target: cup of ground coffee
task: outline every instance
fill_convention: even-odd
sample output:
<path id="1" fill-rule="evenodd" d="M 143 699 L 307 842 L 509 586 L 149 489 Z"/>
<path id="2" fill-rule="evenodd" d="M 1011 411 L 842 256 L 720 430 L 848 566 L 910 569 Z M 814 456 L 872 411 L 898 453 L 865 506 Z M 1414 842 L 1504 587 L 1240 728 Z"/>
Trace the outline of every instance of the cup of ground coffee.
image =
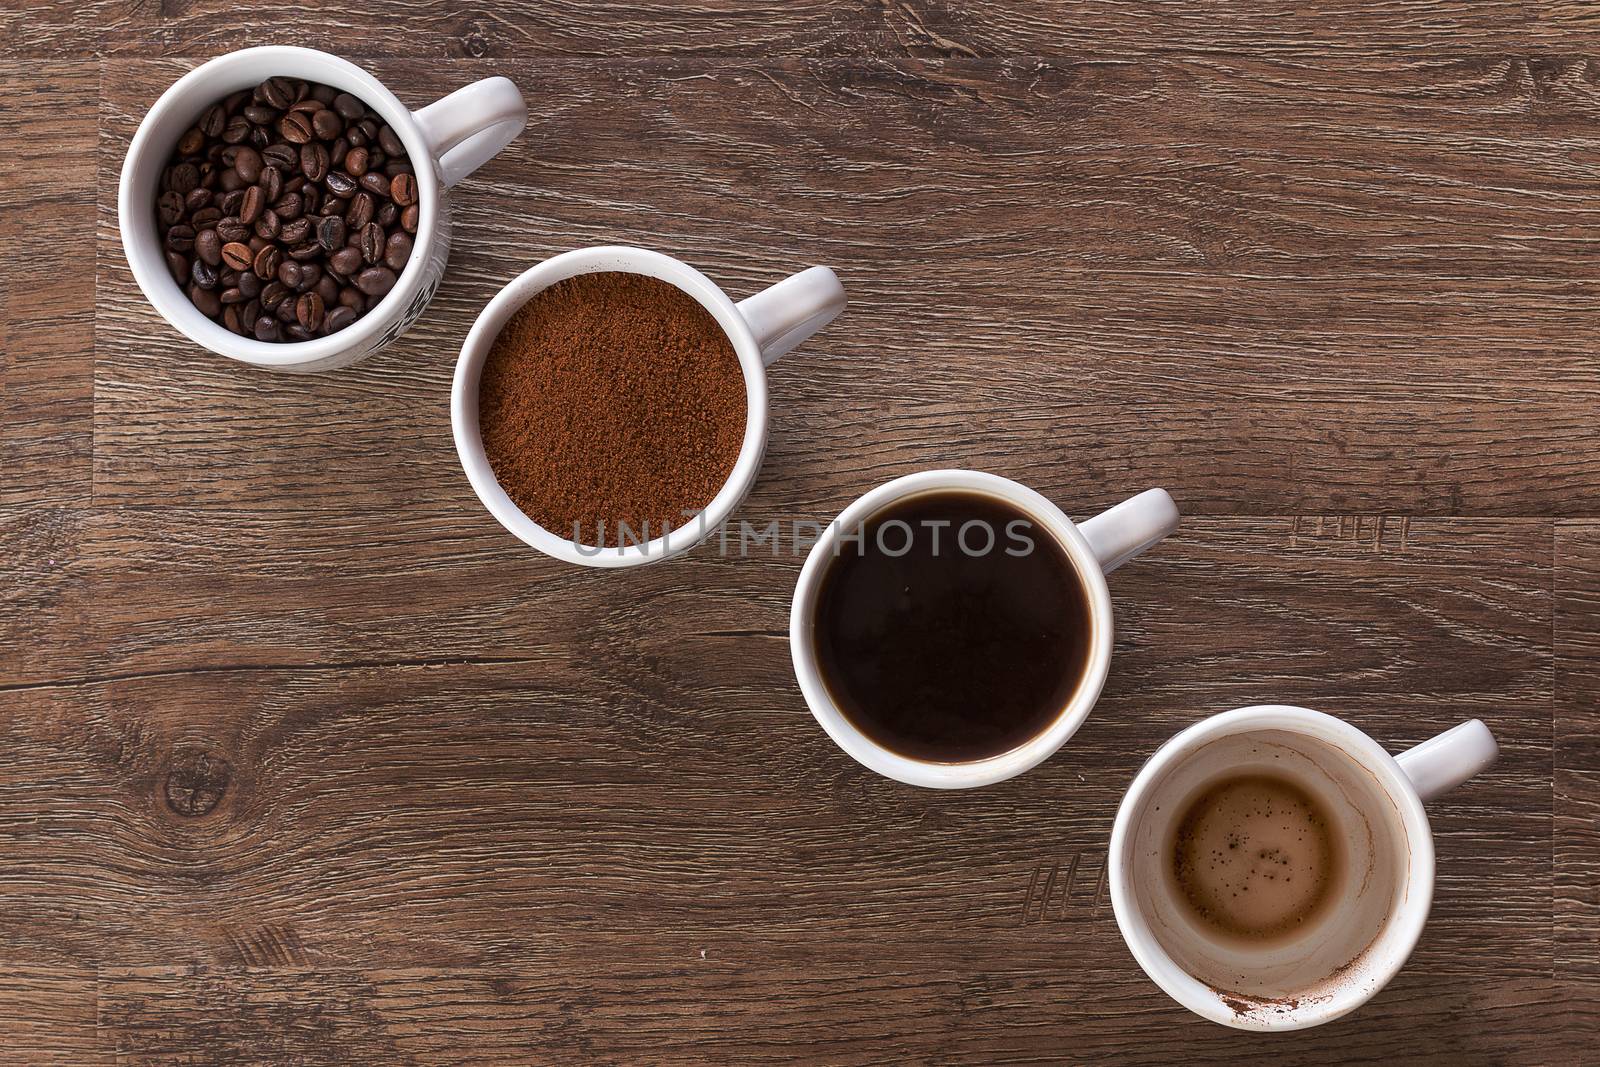
<path id="1" fill-rule="evenodd" d="M 1331 1021 L 1361 1005 L 1395 976 L 1417 942 L 1429 912 L 1434 882 L 1434 845 L 1423 804 L 1494 763 L 1498 746 L 1482 721 L 1470 720 L 1394 757 L 1358 729 L 1332 716 L 1294 706 L 1258 706 L 1218 714 L 1183 731 L 1158 750 L 1130 785 L 1114 823 L 1108 863 L 1111 897 L 1119 926 L 1139 965 L 1175 1000 L 1207 1019 L 1245 1030 L 1291 1030 Z"/>
<path id="2" fill-rule="evenodd" d="M 624 245 L 574 250 L 544 261 L 512 281 L 483 309 L 464 342 L 454 377 L 451 426 L 462 467 L 482 503 L 507 530 L 529 545 L 560 560 L 591 567 L 634 567 L 668 558 L 697 545 L 729 517 L 754 484 L 767 442 L 768 395 L 765 368 L 835 318 L 845 307 L 844 290 L 829 268 L 812 267 L 736 304 L 708 277 L 671 256 Z"/>
<path id="3" fill-rule="evenodd" d="M 371 74 L 338 57 L 306 48 L 270 46 L 246 49 L 213 59 L 180 78 L 151 108 L 128 146 L 117 205 L 123 246 L 136 281 L 157 311 L 187 337 L 221 355 L 274 370 L 312 372 L 347 366 L 388 344 L 420 316 L 440 284 L 451 242 L 447 190 L 505 148 L 526 125 L 526 105 L 513 83 L 502 77 L 481 79 L 413 113 Z M 223 323 L 230 307 L 249 305 L 252 320 L 238 333 Z M 218 238 L 218 225 L 240 231 Z M 345 282 L 320 285 L 337 273 Z"/>
<path id="4" fill-rule="evenodd" d="M 1113 634 L 1112 608 L 1105 575 L 1158 543 L 1178 526 L 1179 513 L 1165 490 L 1149 490 L 1077 525 L 1039 493 L 1008 479 L 975 471 L 936 469 L 893 480 L 858 498 L 823 531 L 801 570 L 791 608 L 790 646 L 799 686 L 816 720 L 844 751 L 871 770 L 911 785 L 952 789 L 994 784 L 1032 768 L 1057 751 L 1086 720 L 1108 676 Z"/>

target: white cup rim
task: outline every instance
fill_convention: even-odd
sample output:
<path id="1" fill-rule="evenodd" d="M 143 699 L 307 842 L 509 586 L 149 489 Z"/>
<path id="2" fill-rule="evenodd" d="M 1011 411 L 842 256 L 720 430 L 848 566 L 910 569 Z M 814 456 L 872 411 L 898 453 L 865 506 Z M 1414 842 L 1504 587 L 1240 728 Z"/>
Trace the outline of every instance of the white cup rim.
<path id="1" fill-rule="evenodd" d="M 914 786 L 944 789 L 972 788 L 998 783 L 1030 770 L 1058 751 L 1082 725 L 1098 700 L 1109 671 L 1113 633 L 1113 610 L 1103 570 L 1088 542 L 1061 510 L 1041 494 L 1015 481 L 984 472 L 961 469 L 937 469 L 910 474 L 875 487 L 852 502 L 824 530 L 803 564 L 792 601 L 789 633 L 792 660 L 802 694 L 815 719 L 839 747 L 859 763 L 887 777 Z M 1067 704 L 1050 726 L 1014 749 L 985 759 L 958 763 L 942 763 L 912 759 L 885 748 L 856 728 L 835 704 L 820 676 L 812 641 L 812 620 L 818 583 L 842 536 L 895 500 L 940 489 L 964 489 L 996 496 L 1022 509 L 1061 545 L 1079 574 L 1089 598 L 1091 623 L 1090 650 L 1083 677 Z"/>
<path id="2" fill-rule="evenodd" d="M 1392 756 L 1367 734 L 1339 718 L 1306 708 L 1287 705 L 1255 705 L 1216 714 L 1191 725 L 1165 742 L 1148 760 L 1128 788 L 1119 806 L 1109 845 L 1108 875 L 1114 914 L 1126 944 L 1145 973 L 1176 1001 L 1203 1018 L 1235 1028 L 1256 1031 L 1294 1031 L 1332 1021 L 1359 1007 L 1384 987 L 1403 966 L 1420 938 L 1431 907 L 1435 865 L 1433 841 L 1425 810 L 1411 781 Z M 1125 858 L 1133 836 L 1132 813 L 1141 810 L 1146 795 L 1172 764 L 1225 736 L 1256 730 L 1283 730 L 1327 742 L 1371 775 L 1394 804 L 1407 840 L 1404 900 L 1391 911 L 1378 937 L 1384 948 L 1380 958 L 1369 958 L 1346 979 L 1330 985 L 1315 996 L 1303 997 L 1297 1007 L 1241 1014 L 1225 1001 L 1222 992 L 1190 975 L 1161 947 L 1137 902 Z"/>
<path id="3" fill-rule="evenodd" d="M 753 486 L 763 458 L 767 436 L 768 388 L 761 352 L 745 318 L 724 291 L 701 272 L 678 259 L 655 251 L 622 244 L 579 248 L 549 258 L 521 273 L 498 292 L 477 316 L 462 346 L 453 379 L 451 405 L 452 432 L 462 468 L 482 504 L 505 529 L 530 546 L 561 561 L 588 567 L 617 568 L 654 563 L 694 548 L 727 520 Z M 739 361 L 746 392 L 746 424 L 739 454 L 730 475 L 704 510 L 670 532 L 640 544 L 580 549 L 572 540 L 547 529 L 528 517 L 504 492 L 486 458 L 479 429 L 478 382 L 484 360 L 505 323 L 538 292 L 568 277 L 603 270 L 645 274 L 666 280 L 695 299 L 712 314 L 732 344 Z"/>
<path id="4" fill-rule="evenodd" d="M 327 52 L 296 46 L 256 46 L 217 56 L 182 76 L 167 89 L 149 109 L 130 142 L 121 173 L 118 196 L 119 227 L 127 261 L 144 296 L 165 320 L 189 339 L 218 354 L 264 367 L 291 367 L 319 363 L 361 345 L 390 325 L 393 307 L 411 302 L 422 283 L 437 237 L 440 188 L 433 156 L 410 112 L 386 86 L 363 68 Z M 206 86 L 233 68 L 263 59 L 297 63 L 323 71 L 314 77 L 287 70 L 284 76 L 318 80 L 349 92 L 381 116 L 405 145 L 418 184 L 419 222 L 411 256 L 392 290 L 360 319 L 338 333 L 306 341 L 274 343 L 237 335 L 200 313 L 167 270 L 159 243 L 147 256 L 134 227 L 136 211 L 155 217 L 154 190 L 142 190 L 134 179 L 135 162 L 150 152 L 170 153 L 172 144 L 153 144 L 154 117 L 198 103 L 193 117 L 237 89 L 214 93 Z"/>

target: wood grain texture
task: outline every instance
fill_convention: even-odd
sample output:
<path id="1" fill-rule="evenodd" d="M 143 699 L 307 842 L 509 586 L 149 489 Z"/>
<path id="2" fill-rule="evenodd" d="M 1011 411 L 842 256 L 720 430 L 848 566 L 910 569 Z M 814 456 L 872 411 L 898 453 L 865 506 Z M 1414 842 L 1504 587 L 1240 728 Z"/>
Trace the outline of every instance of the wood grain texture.
<path id="1" fill-rule="evenodd" d="M 1176 1008 L 1149 1001 L 1137 982 L 1048 965 L 996 965 L 952 955 L 901 959 L 890 949 L 856 961 L 714 944 L 701 956 L 602 965 L 577 963 L 558 972 L 314 971 L 273 972 L 155 969 L 107 972 L 102 981 L 103 1019 L 117 1034 L 118 1063 L 223 1065 L 265 1055 L 283 1062 L 329 1065 L 376 1059 L 389 1064 L 824 1062 L 832 1064 L 1054 1062 L 1166 1065 L 1177 1047 L 1199 1062 L 1234 1063 L 1264 1054 L 1291 1064 L 1515 1062 L 1545 1054 L 1547 1062 L 1577 1062 L 1580 1027 L 1600 1025 L 1600 1015 L 1583 1012 L 1568 1035 L 1552 1037 L 1549 1026 L 1563 1015 L 1550 979 L 1517 980 L 1491 985 L 1402 976 L 1358 1019 L 1346 1019 L 1313 1032 L 1257 1038 L 1215 1026 L 1199 1032 Z"/>
<path id="2" fill-rule="evenodd" d="M 207 54 L 285 38 L 284 22 L 209 0 L 26 2 L 0 10 L 0 246 L 0 375 L 0 1061 L 26 1063 L 1073 1062 L 1554 1064 L 1590 1061 L 1600 1021 L 1600 780 L 1594 773 L 1600 706 L 1600 358 L 1595 354 L 1600 132 L 1592 5 L 1404 0 L 1266 11 L 1251 4 L 804 0 L 789 5 L 565 3 L 301 5 L 293 39 L 361 57 L 415 106 L 490 72 L 511 75 L 534 105 L 529 132 L 454 194 L 454 260 L 434 306 L 411 333 L 376 359 L 333 377 L 283 378 L 232 366 L 181 341 L 141 299 L 119 250 L 114 189 L 127 139 L 158 92 Z M 755 523 L 826 520 L 872 483 L 934 465 L 972 465 L 1023 479 L 1082 517 L 1152 484 L 1172 489 L 1189 518 L 1168 544 L 1115 575 L 1116 663 L 1101 705 L 1068 748 L 1025 778 L 958 796 L 912 790 L 872 777 L 829 744 L 795 692 L 785 636 L 797 557 L 728 558 L 711 547 L 633 574 L 575 573 L 524 550 L 481 512 L 454 461 L 446 405 L 451 365 L 472 318 L 500 284 L 547 254 L 613 239 L 681 254 L 741 297 L 813 261 L 837 267 L 853 302 L 836 326 L 772 369 L 773 435 L 761 481 L 740 516 Z M 1263 1040 L 1196 1022 L 1144 978 L 1119 938 L 1107 898 L 1105 848 L 1118 797 L 1146 756 L 1182 725 L 1230 706 L 1299 702 L 1344 716 L 1396 751 L 1474 715 L 1489 721 L 1504 749 L 1497 767 L 1430 807 L 1440 862 L 1432 919 L 1408 968 L 1367 1007 L 1330 1027 Z"/>
<path id="3" fill-rule="evenodd" d="M 1600 660 L 1600 523 L 1561 523 L 1556 531 L 1556 602 L 1554 836 L 1555 911 L 1558 972 L 1584 978 L 1584 997 L 1600 1004 L 1600 680 L 1595 669 Z"/>
<path id="4" fill-rule="evenodd" d="M 797 562 L 695 556 L 622 575 L 577 575 L 511 551 L 483 564 L 422 567 L 418 587 L 394 572 L 380 613 L 365 611 L 376 577 L 228 569 L 224 587 L 116 552 L 116 565 L 150 578 L 98 581 L 96 600 L 163 605 L 147 622 L 120 611 L 95 677 L 65 677 L 0 694 L 9 758 L 0 785 L 20 804 L 65 812 L 50 832 L 24 821 L 2 842 L 0 941 L 32 955 L 122 963 L 271 964 L 516 966 L 527 959 L 585 957 L 588 939 L 634 936 L 805 939 L 835 945 L 952 939 L 973 959 L 1072 958 L 1075 967 L 1127 965 L 1102 886 L 1105 844 L 1120 791 L 1160 740 L 1203 715 L 1252 702 L 1300 702 L 1345 716 L 1398 750 L 1475 714 L 1495 723 L 1504 761 L 1434 813 L 1441 862 L 1434 918 L 1414 965 L 1432 975 L 1550 976 L 1549 715 L 1506 715 L 1505 708 L 1549 708 L 1551 543 L 1547 523 L 1415 519 L 1377 540 L 1368 522 L 1216 518 L 1192 520 L 1161 552 L 1117 574 L 1118 665 L 1092 720 L 1055 759 L 1026 778 L 967 794 L 914 791 L 874 777 L 838 752 L 810 719 L 792 681 L 784 626 Z M 454 576 L 461 594 L 444 601 L 433 568 Z M 185 548 L 184 567 L 211 568 Z"/>
<path id="5" fill-rule="evenodd" d="M 1266 8 L 1240 0 L 1217 0 L 1202 6 L 1172 2 L 1107 5 L 1085 0 L 884 0 L 795 0 L 761 5 L 720 0 L 644 5 L 618 0 L 488 0 L 467 10 L 440 0 L 375 0 L 357 7 L 328 0 L 308 0 L 297 7 L 294 42 L 357 56 L 382 55 L 394 49 L 394 29 L 404 27 L 404 48 L 433 57 L 743 56 L 761 58 L 845 55 L 920 56 L 1075 56 L 1236 53 L 1273 53 L 1347 57 L 1412 52 L 1433 55 L 1574 51 L 1593 46 L 1597 19 L 1592 6 L 1579 0 L 1403 0 Z M 248 45 L 285 43 L 284 26 L 267 18 L 248 18 L 222 0 L 173 0 L 156 6 L 129 0 L 87 0 L 71 5 L 42 0 L 20 0 L 0 11 L 0 26 L 10 54 L 51 56 L 66 53 L 215 53 Z"/>
<path id="6" fill-rule="evenodd" d="M 1173 60 L 1137 64 L 829 62 L 809 64 L 440 64 L 429 77 L 406 76 L 419 102 L 492 69 L 514 75 L 530 98 L 553 102 L 516 147 L 458 190 L 454 268 L 425 322 L 379 359 L 316 387 L 224 365 L 158 326 L 119 260 L 109 194 L 102 196 L 95 492 L 109 504 L 247 507 L 258 515 L 328 506 L 323 478 L 337 468 L 343 502 L 392 514 L 419 506 L 476 509 L 445 431 L 449 371 L 467 325 L 500 284 L 547 254 L 615 239 L 681 253 L 739 295 L 814 261 L 837 266 L 854 301 L 836 329 L 773 369 L 773 445 L 753 510 L 828 515 L 865 485 L 936 463 L 996 469 L 1074 501 L 1162 483 L 1195 512 L 1584 515 L 1596 506 L 1600 364 L 1587 340 L 1597 199 L 1595 105 L 1579 66 L 1543 87 L 1524 64 L 1407 61 L 1325 67 L 1291 63 Z M 105 192 L 141 106 L 187 64 L 111 62 L 101 151 Z M 229 418 L 195 420 L 196 395 Z"/>

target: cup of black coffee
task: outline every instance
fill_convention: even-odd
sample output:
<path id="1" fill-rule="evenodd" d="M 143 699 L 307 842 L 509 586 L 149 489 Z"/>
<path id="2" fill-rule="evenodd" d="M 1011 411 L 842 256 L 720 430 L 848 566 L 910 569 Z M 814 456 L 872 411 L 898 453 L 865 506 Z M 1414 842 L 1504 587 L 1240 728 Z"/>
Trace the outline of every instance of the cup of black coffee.
<path id="1" fill-rule="evenodd" d="M 837 744 L 863 765 L 900 782 L 932 788 L 967 788 L 999 782 L 1031 768 L 1058 750 L 1083 723 L 1098 698 L 1109 670 L 1113 632 L 1112 611 L 1105 575 L 1151 547 L 1177 528 L 1179 513 L 1167 492 L 1154 488 L 1077 525 L 1042 495 L 1009 479 L 975 471 L 935 470 L 896 479 L 861 496 L 824 530 L 803 567 L 791 607 L 790 642 L 798 682 L 812 713 Z"/>

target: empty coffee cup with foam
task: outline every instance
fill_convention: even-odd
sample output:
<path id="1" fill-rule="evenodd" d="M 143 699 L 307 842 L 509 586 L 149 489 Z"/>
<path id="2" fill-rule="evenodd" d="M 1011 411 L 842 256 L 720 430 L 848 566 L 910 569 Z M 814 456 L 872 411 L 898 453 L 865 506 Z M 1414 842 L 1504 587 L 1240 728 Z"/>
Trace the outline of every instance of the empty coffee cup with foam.
<path id="1" fill-rule="evenodd" d="M 1435 864 L 1433 839 L 1423 804 L 1493 764 L 1498 748 L 1488 728 L 1477 719 L 1463 723 L 1394 757 L 1361 731 L 1335 717 L 1298 707 L 1260 705 L 1215 715 L 1175 735 L 1145 764 L 1125 796 L 1113 827 L 1108 864 L 1112 901 L 1118 924 L 1137 962 L 1171 997 L 1206 1019 L 1247 1030 L 1295 1030 L 1336 1019 L 1367 1001 L 1397 973 L 1417 943 L 1431 907 Z"/>

